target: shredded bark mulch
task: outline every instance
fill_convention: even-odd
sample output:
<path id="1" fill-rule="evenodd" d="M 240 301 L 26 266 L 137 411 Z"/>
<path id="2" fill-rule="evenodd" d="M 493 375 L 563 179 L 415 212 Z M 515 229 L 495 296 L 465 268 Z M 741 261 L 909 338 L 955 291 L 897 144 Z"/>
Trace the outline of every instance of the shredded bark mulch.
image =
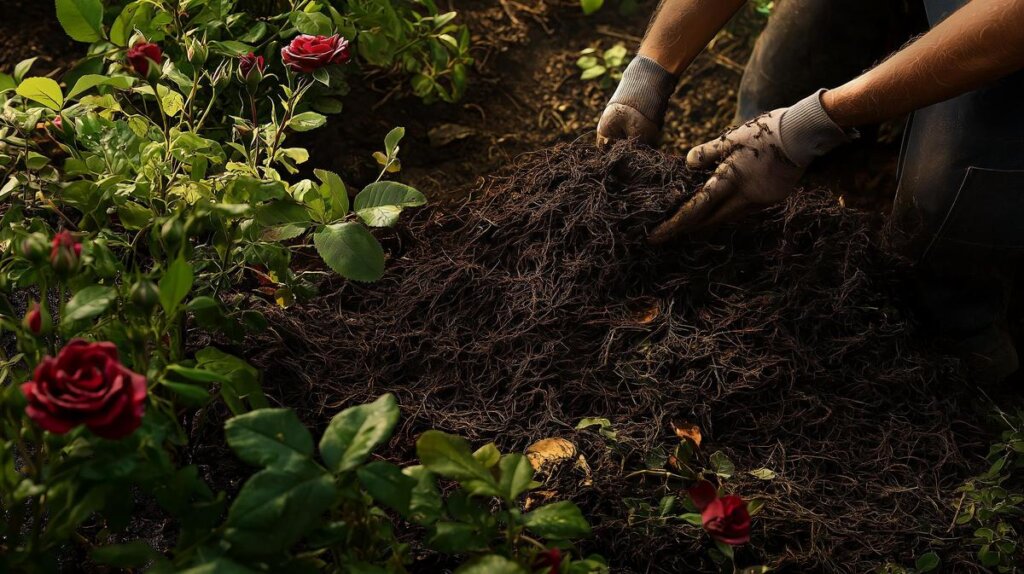
<path id="1" fill-rule="evenodd" d="M 960 482 L 978 471 L 986 440 L 969 405 L 973 395 L 956 361 L 938 353 L 916 329 L 901 290 L 909 265 L 885 249 L 879 215 L 845 209 L 826 191 L 808 191 L 765 213 L 704 238 L 689 238 L 664 249 L 647 246 L 644 235 L 702 181 L 680 159 L 622 144 L 603 150 L 578 142 L 524 156 L 503 175 L 488 179 L 475 196 L 454 209 L 423 209 L 386 242 L 393 256 L 385 279 L 371 286 L 339 281 L 324 286 L 324 297 L 287 312 L 268 308 L 273 328 L 250 347 L 253 362 L 265 370 L 270 392 L 320 426 L 341 409 L 392 391 L 403 407 L 403 423 L 385 456 L 402 463 L 413 461 L 415 436 L 433 427 L 520 452 L 538 438 L 568 437 L 589 462 L 593 483 L 567 472 L 548 486 L 560 497 L 576 500 L 594 524 L 596 534 L 584 547 L 609 557 L 615 572 L 713 571 L 706 538 L 679 521 L 628 521 L 632 497 L 656 505 L 662 494 L 682 494 L 682 484 L 654 476 L 627 476 L 643 467 L 646 453 L 676 444 L 670 421 L 697 422 L 704 436 L 699 462 L 719 449 L 736 463 L 736 476 L 726 481 L 728 491 L 767 502 L 754 521 L 753 542 L 736 555 L 739 565 L 766 563 L 790 572 L 865 572 L 888 560 L 912 564 L 913 557 L 934 549 L 951 572 L 977 571 L 951 526 Z M 615 442 L 573 427 L 584 417 L 609 417 L 618 433 Z M 769 467 L 778 477 L 762 481 L 747 472 Z"/>

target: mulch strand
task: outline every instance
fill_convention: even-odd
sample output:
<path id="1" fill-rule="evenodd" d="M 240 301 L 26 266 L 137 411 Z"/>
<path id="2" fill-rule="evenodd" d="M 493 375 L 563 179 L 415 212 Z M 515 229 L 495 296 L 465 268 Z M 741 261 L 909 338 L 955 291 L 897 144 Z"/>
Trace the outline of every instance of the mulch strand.
<path id="1" fill-rule="evenodd" d="M 715 571 L 706 554 L 711 542 L 684 522 L 629 518 L 637 498 L 655 506 L 664 494 L 684 495 L 684 484 L 653 475 L 629 475 L 643 468 L 645 455 L 677 444 L 669 423 L 688 420 L 700 426 L 704 437 L 697 463 L 720 450 L 736 464 L 736 475 L 725 481 L 727 491 L 767 503 L 755 518 L 751 544 L 737 550 L 738 565 L 766 563 L 788 572 L 866 572 L 891 559 L 906 565 L 928 550 L 939 552 L 948 571 L 978 571 L 952 524 L 960 482 L 983 469 L 981 458 L 988 441 L 969 405 L 974 395 L 957 362 L 937 352 L 915 328 L 902 288 L 909 264 L 884 249 L 881 216 L 845 209 L 826 191 L 804 191 L 785 204 L 706 237 L 689 237 L 667 247 L 649 247 L 644 236 L 702 181 L 678 158 L 622 143 L 601 151 L 580 141 L 523 156 L 502 175 L 491 177 L 462 205 L 422 209 L 385 240 L 392 255 L 385 278 L 372 285 L 330 280 L 317 300 L 283 311 L 267 306 L 272 328 L 248 346 L 251 360 L 265 370 L 269 393 L 320 426 L 341 409 L 392 392 L 403 408 L 403 422 L 383 455 L 399 463 L 413 463 L 415 437 L 429 427 L 460 434 L 478 445 L 494 440 L 505 452 L 522 452 L 535 440 L 559 436 L 575 442 L 590 466 L 590 480 L 576 472 L 560 473 L 547 488 L 581 506 L 595 528 L 583 549 L 608 556 L 614 572 Z M 615 441 L 573 427 L 584 417 L 608 417 L 617 433 Z M 747 473 L 764 467 L 777 473 L 764 481 Z"/>

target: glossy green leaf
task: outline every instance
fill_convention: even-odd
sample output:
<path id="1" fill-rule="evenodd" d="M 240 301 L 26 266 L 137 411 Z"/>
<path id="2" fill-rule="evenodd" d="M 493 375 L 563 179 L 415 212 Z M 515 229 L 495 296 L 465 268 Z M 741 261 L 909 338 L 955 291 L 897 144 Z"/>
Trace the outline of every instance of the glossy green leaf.
<path id="1" fill-rule="evenodd" d="M 168 316 L 173 315 L 177 310 L 180 304 L 192 289 L 194 276 L 191 266 L 180 256 L 172 262 L 164 275 L 159 282 L 160 302 Z"/>
<path id="2" fill-rule="evenodd" d="M 98 41 L 103 38 L 102 29 L 102 23 L 104 12 L 102 0 L 56 0 L 56 11 L 58 20 L 65 31 L 72 39 L 81 42 L 90 43 Z"/>
<path id="3" fill-rule="evenodd" d="M 94 285 L 85 288 L 75 294 L 67 304 L 65 310 L 65 320 L 71 322 L 89 319 L 100 315 L 107 310 L 117 297 L 117 292 L 113 287 Z"/>
<path id="4" fill-rule="evenodd" d="M 380 244 L 362 224 L 355 222 L 346 222 L 326 226 L 314 235 L 314 245 L 325 263 L 333 270 L 345 278 L 366 282 L 376 281 L 383 276 L 385 268 L 385 254 Z"/>
<path id="5" fill-rule="evenodd" d="M 474 457 L 468 441 L 460 437 L 435 430 L 428 430 L 421 435 L 416 444 L 418 457 L 423 465 L 431 471 L 445 477 L 461 481 L 470 480 L 477 480 L 494 483 L 494 479 L 489 470 Z"/>
<path id="6" fill-rule="evenodd" d="M 378 181 L 367 186 L 356 196 L 353 207 L 359 217 L 368 225 L 375 227 L 387 227 L 396 223 L 401 212 L 404 208 L 421 206 L 426 204 L 426 197 L 419 191 L 411 187 L 400 183 L 389 181 Z"/>
<path id="7" fill-rule="evenodd" d="M 321 127 L 326 124 L 327 117 L 316 112 L 309 111 L 298 114 L 293 117 L 288 124 L 289 128 L 296 132 L 305 132 L 314 130 Z"/>
<path id="8" fill-rule="evenodd" d="M 456 570 L 456 574 L 528 574 L 529 571 L 524 568 L 517 563 L 503 556 L 497 555 L 488 555 L 472 560 Z"/>
<path id="9" fill-rule="evenodd" d="M 23 80 L 16 90 L 17 95 L 40 104 L 55 111 L 60 111 L 65 101 L 60 87 L 57 82 L 49 78 L 39 77 L 33 77 Z"/>
<path id="10" fill-rule="evenodd" d="M 312 456 L 314 445 L 312 436 L 292 409 L 261 409 L 232 418 L 225 425 L 225 433 L 228 444 L 240 459 L 252 465 L 266 467 L 285 467 L 297 459 L 308 459 Z"/>
<path id="11" fill-rule="evenodd" d="M 403 473 L 402 469 L 395 465 L 385 461 L 373 461 L 357 469 L 357 475 L 361 483 L 368 493 L 377 501 L 387 506 L 405 518 L 409 518 L 413 491 L 417 486 L 417 480 Z"/>
<path id="12" fill-rule="evenodd" d="M 319 446 L 322 457 L 332 471 L 338 473 L 349 471 L 363 463 L 375 449 L 386 442 L 391 436 L 400 414 L 395 397 L 390 394 L 385 394 L 372 403 L 357 406 L 346 409 L 333 418 L 322 438 Z"/>
<path id="13" fill-rule="evenodd" d="M 551 539 L 566 540 L 579 538 L 590 535 L 591 529 L 579 508 L 574 503 L 567 501 L 561 501 L 538 508 L 524 515 L 524 523 L 529 530 L 540 536 Z"/>

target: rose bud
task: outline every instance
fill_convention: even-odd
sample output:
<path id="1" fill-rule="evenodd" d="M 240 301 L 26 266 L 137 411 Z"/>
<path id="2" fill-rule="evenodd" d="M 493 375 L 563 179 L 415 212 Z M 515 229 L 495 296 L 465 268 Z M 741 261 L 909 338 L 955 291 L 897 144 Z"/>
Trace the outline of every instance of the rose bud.
<path id="1" fill-rule="evenodd" d="M 142 280 L 137 283 L 131 288 L 129 296 L 132 303 L 145 312 L 151 312 L 159 303 L 159 290 L 156 284 L 149 280 Z"/>
<path id="2" fill-rule="evenodd" d="M 239 65 L 239 76 L 242 82 L 245 83 L 250 93 L 254 93 L 259 84 L 263 80 L 266 67 L 264 56 L 257 56 L 251 52 L 240 58 Z"/>
<path id="3" fill-rule="evenodd" d="M 23 327 L 31 333 L 37 336 L 48 333 L 52 324 L 49 314 L 44 307 L 41 307 L 38 302 L 33 302 L 30 306 L 28 311 L 24 317 L 22 323 Z"/>
<path id="4" fill-rule="evenodd" d="M 52 242 L 50 257 L 51 265 L 56 272 L 60 274 L 67 274 L 72 272 L 77 269 L 81 257 L 82 245 L 69 231 L 65 230 L 58 233 L 54 238 Z"/>
<path id="5" fill-rule="evenodd" d="M 532 566 L 532 570 L 539 570 L 547 574 L 558 574 L 561 568 L 562 558 L 561 550 L 557 548 L 551 548 L 538 554 Z"/>
<path id="6" fill-rule="evenodd" d="M 109 439 L 119 439 L 129 435 L 141 425 L 147 392 L 145 377 L 130 370 L 119 362 L 116 345 L 108 342 L 92 343 L 77 339 L 68 343 L 58 354 L 56 358 L 47 356 L 36 367 L 32 380 L 22 384 L 21 390 L 27 400 L 26 414 L 43 429 L 56 434 L 63 434 L 83 424 L 98 436 Z"/>
<path id="7" fill-rule="evenodd" d="M 63 131 L 63 123 L 62 116 L 58 114 L 52 122 L 53 127 L 59 131 Z"/>
<path id="8" fill-rule="evenodd" d="M 190 63 L 197 68 L 202 67 L 208 59 L 209 53 L 207 46 L 200 41 L 193 38 L 186 38 L 186 57 L 189 62 Z"/>
<path id="9" fill-rule="evenodd" d="M 40 263 L 46 260 L 47 254 L 50 248 L 50 243 L 45 235 L 39 232 L 35 232 L 28 235 L 21 243 L 21 255 L 33 263 Z"/>
<path id="10" fill-rule="evenodd" d="M 714 540 L 731 545 L 741 545 L 750 541 L 750 524 L 751 520 L 746 503 L 738 496 L 730 495 L 719 498 L 713 485 L 707 481 L 702 481 L 688 490 L 694 504 L 701 513 L 703 527 Z"/>
<path id="11" fill-rule="evenodd" d="M 347 63 L 350 57 L 349 42 L 338 34 L 329 37 L 321 36 L 300 35 L 292 40 L 290 44 L 282 49 L 281 53 L 282 59 L 286 66 L 295 72 L 304 73 L 310 73 L 330 65 Z"/>
<path id="12" fill-rule="evenodd" d="M 133 70 L 141 76 L 154 81 L 159 71 L 157 68 L 163 63 L 163 53 L 161 48 L 156 44 L 143 41 L 140 41 L 128 50 L 127 55 L 128 62 Z M 156 68 L 150 65 L 157 64 Z M 153 77 L 150 76 L 150 72 L 153 72 Z"/>

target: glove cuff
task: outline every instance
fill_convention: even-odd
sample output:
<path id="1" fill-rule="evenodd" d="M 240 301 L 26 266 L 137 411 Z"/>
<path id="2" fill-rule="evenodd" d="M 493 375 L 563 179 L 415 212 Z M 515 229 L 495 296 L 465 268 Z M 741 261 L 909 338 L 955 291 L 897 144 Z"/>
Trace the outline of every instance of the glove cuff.
<path id="1" fill-rule="evenodd" d="M 799 167 L 806 167 L 815 158 L 823 155 L 835 148 L 860 136 L 856 130 L 844 130 L 829 117 L 822 104 L 821 97 L 826 90 L 821 89 L 786 110 L 780 119 L 779 137 L 783 151 L 790 160 Z"/>
<path id="2" fill-rule="evenodd" d="M 637 56 L 629 64 L 623 73 L 621 80 L 609 104 L 621 104 L 632 108 L 660 127 L 670 98 L 678 81 L 678 77 L 671 74 L 653 60 L 642 56 Z"/>

